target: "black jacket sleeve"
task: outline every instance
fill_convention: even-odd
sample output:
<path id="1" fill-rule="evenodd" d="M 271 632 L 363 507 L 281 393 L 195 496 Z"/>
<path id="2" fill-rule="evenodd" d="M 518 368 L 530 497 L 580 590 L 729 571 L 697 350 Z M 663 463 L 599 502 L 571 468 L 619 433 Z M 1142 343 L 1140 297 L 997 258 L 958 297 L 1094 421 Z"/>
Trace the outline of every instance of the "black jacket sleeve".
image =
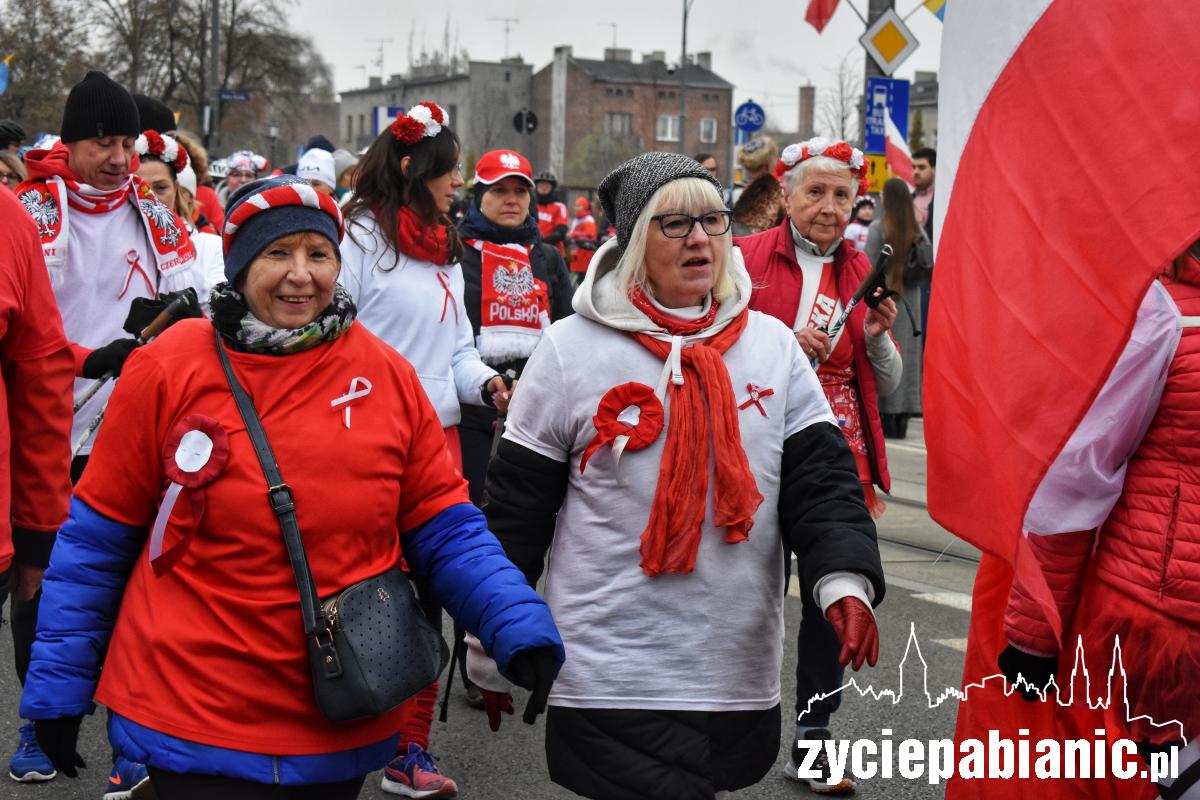
<path id="1" fill-rule="evenodd" d="M 551 245 L 558 245 L 564 241 L 569 229 L 567 225 L 560 225 L 555 227 L 551 233 L 543 237 L 544 242 Z"/>
<path id="2" fill-rule="evenodd" d="M 811 598 L 813 589 L 822 577 L 833 571 L 849 571 L 864 575 L 873 585 L 875 606 L 883 600 L 885 587 L 874 522 L 865 504 L 854 457 L 842 433 L 831 423 L 816 423 L 796 432 L 784 442 L 779 504 L 780 523 L 785 543 L 799 558 L 801 586 L 805 597 Z"/>
<path id="3" fill-rule="evenodd" d="M 543 571 L 545 557 L 553 538 L 557 515 L 565 497 L 568 478 L 569 462 L 559 462 L 503 438 L 489 465 L 486 481 L 483 508 L 490 529 L 500 541 L 508 558 L 522 571 L 531 586 L 535 585 Z"/>
<path id="4" fill-rule="evenodd" d="M 550 315 L 552 322 L 573 314 L 572 302 L 574 291 L 566 264 L 562 256 L 556 248 L 544 244 L 539 247 L 544 253 L 551 283 L 550 287 L 551 301 Z"/>

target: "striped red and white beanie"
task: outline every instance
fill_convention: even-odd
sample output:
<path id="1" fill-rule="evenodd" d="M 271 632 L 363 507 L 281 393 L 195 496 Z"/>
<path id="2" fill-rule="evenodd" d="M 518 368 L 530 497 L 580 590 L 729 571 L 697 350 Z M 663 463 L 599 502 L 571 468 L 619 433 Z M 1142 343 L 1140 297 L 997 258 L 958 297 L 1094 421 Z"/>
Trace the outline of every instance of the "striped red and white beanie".
<path id="1" fill-rule="evenodd" d="M 344 219 L 335 201 L 329 196 L 314 189 L 306 182 L 292 175 L 284 175 L 251 182 L 239 188 L 228 201 L 222 233 L 226 278 L 232 283 L 271 242 L 283 237 L 302 232 L 313 232 L 327 237 L 336 249 L 344 236 Z"/>

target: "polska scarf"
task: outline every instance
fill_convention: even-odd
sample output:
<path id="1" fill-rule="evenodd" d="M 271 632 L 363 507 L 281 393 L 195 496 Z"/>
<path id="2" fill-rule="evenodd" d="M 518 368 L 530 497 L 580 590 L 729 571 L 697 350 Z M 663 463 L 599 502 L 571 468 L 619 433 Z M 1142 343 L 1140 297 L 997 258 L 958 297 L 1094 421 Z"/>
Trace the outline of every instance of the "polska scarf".
<path id="1" fill-rule="evenodd" d="M 545 282 L 535 278 L 531 261 L 532 251 L 539 239 L 536 221 L 529 215 L 523 225 L 513 228 L 500 227 L 488 220 L 473 200 L 459 229 L 465 244 L 477 250 L 481 258 L 481 290 L 480 325 L 477 348 L 485 363 L 496 364 L 530 357 L 543 332 L 550 324 L 549 288 Z"/>
<path id="2" fill-rule="evenodd" d="M 402 206 L 398 215 L 396 230 L 396 239 L 397 249 L 403 254 L 416 259 L 429 262 L 439 266 L 445 265 L 449 260 L 449 232 L 446 226 L 437 223 L 430 225 L 408 206 Z"/>
<path id="3" fill-rule="evenodd" d="M 713 445 L 715 470 L 714 525 L 726 528 L 725 542 L 732 544 L 747 540 L 754 514 L 764 498 L 759 492 L 741 443 L 736 400 L 722 355 L 738 340 L 747 323 L 748 313 L 745 309 L 722 330 L 708 339 L 692 342 L 678 352 L 682 379 L 669 382 L 670 419 L 660 466 L 659 477 L 648 523 L 641 537 L 641 568 L 651 577 L 666 573 L 689 573 L 694 569 L 706 510 L 710 437 Z M 717 303 L 713 301 L 709 313 L 700 321 L 686 322 L 662 313 L 637 289 L 630 299 L 655 325 L 676 337 L 698 333 L 715 319 Z M 665 362 L 672 359 L 673 344 L 638 332 L 633 338 Z"/>
<path id="4" fill-rule="evenodd" d="M 129 267 L 122 296 L 132 280 L 139 279 L 145 283 L 151 297 L 160 292 L 179 291 L 195 284 L 196 253 L 185 224 L 175 212 L 159 202 L 149 185 L 136 174 L 131 174 L 125 184 L 114 190 L 99 190 L 80 181 L 69 168 L 67 149 L 59 142 L 50 151 L 33 151 L 25 157 L 31 177 L 17 188 L 16 195 L 37 226 L 44 257 L 49 266 L 65 263 L 68 257 L 69 225 L 74 212 L 96 215 L 113 212 L 127 202 L 134 207 L 152 244 L 155 264 L 141 265 L 136 250 L 130 249 L 127 260 Z M 157 279 L 152 279 L 149 269 L 154 269 Z M 135 170 L 138 165 L 136 159 L 132 165 Z"/>
<path id="5" fill-rule="evenodd" d="M 246 303 L 244 295 L 227 282 L 221 282 L 212 289 L 209 299 L 213 323 L 218 332 L 239 351 L 266 355 L 287 355 L 301 352 L 337 339 L 350 328 L 356 318 L 357 310 L 352 298 L 340 284 L 336 286 L 331 303 L 307 325 L 293 329 L 278 328 L 271 326 L 254 316 Z"/>

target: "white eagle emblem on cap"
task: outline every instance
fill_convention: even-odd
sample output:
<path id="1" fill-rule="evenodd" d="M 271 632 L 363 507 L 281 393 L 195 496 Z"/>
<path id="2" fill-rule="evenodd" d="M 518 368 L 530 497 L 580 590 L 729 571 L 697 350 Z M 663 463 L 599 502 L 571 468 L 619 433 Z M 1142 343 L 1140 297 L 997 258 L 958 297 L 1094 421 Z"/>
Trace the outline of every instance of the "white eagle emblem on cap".
<path id="1" fill-rule="evenodd" d="M 518 156 L 510 152 L 506 152 L 500 155 L 500 162 L 505 168 L 512 169 L 517 169 L 520 165 L 520 160 Z"/>

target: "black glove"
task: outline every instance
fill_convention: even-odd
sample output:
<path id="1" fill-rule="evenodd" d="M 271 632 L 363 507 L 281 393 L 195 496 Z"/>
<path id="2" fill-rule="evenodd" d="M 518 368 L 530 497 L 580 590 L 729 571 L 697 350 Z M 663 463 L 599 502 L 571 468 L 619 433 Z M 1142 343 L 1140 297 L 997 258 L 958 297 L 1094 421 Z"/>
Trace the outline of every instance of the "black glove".
<path id="1" fill-rule="evenodd" d="M 160 294 L 155 298 L 134 298 L 122 329 L 135 337 L 140 336 L 143 330 L 147 327 L 175 300 L 182 298 L 184 302 L 173 310 L 173 317 L 166 327 L 180 319 L 204 317 L 200 307 L 195 290 L 189 287 L 181 291 Z"/>
<path id="2" fill-rule="evenodd" d="M 51 761 L 55 769 L 69 777 L 74 778 L 78 776 L 76 767 L 85 768 L 86 764 L 76 750 L 82 717 L 75 716 L 46 720 L 38 720 L 34 722 L 37 740 L 43 751 Z"/>
<path id="3" fill-rule="evenodd" d="M 998 664 L 1001 671 L 1011 683 L 1015 683 L 1019 675 L 1023 677 L 1026 683 L 1039 689 L 1046 686 L 1050 679 L 1056 674 L 1058 666 L 1058 658 L 1034 655 L 1021 650 L 1010 643 L 998 657 Z M 1031 702 L 1037 701 L 1041 696 L 1023 684 L 1019 690 L 1025 700 Z"/>
<path id="4" fill-rule="evenodd" d="M 545 711 L 549 694 L 558 670 L 556 650 L 551 645 L 518 651 L 510 660 L 508 673 L 515 683 L 532 692 L 523 715 L 523 721 L 533 726 L 537 717 Z"/>
<path id="5" fill-rule="evenodd" d="M 117 339 L 95 350 L 87 356 L 83 363 L 82 376 L 91 379 L 99 379 L 111 372 L 115 376 L 119 375 L 126 359 L 138 345 L 135 339 Z"/>

